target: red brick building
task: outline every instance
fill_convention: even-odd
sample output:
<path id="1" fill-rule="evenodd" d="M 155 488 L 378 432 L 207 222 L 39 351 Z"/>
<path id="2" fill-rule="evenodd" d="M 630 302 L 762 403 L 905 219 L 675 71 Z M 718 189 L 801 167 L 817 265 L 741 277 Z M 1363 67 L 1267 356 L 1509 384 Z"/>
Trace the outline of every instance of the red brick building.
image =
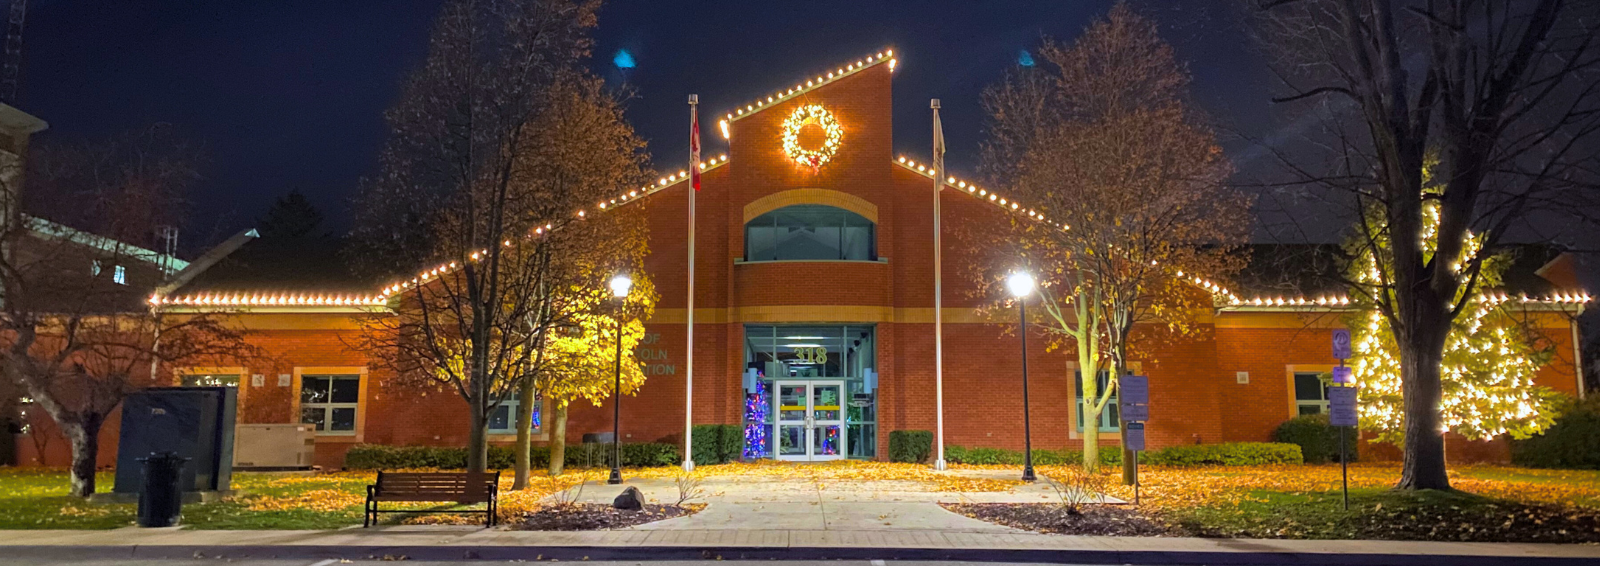
<path id="1" fill-rule="evenodd" d="M 885 458 L 889 431 L 936 428 L 933 250 L 933 176 L 926 166 L 892 153 L 891 88 L 898 60 L 887 50 L 807 77 L 728 114 L 701 116 L 705 134 L 727 136 L 728 154 L 707 157 L 697 202 L 692 422 L 743 423 L 748 393 L 760 386 L 770 394 L 775 421 L 767 428 L 774 456 L 804 459 Z M 228 367 L 168 368 L 175 382 L 221 381 L 239 386 L 240 423 L 318 422 L 317 463 L 334 468 L 353 444 L 465 445 L 466 405 L 450 391 L 424 392 L 396 387 L 360 350 L 355 313 L 383 312 L 389 289 L 339 295 L 297 290 L 223 294 L 181 290 L 165 300 L 167 309 L 246 309 L 241 319 L 271 358 Z M 1329 330 L 1343 325 L 1347 302 L 1334 295 L 1258 297 L 1231 291 L 1218 294 L 1217 308 L 1203 318 L 1199 335 L 1136 365 L 1150 380 L 1149 446 L 1267 440 L 1274 427 L 1291 416 L 1327 407 L 1316 375 L 1333 368 Z M 1031 215 L 1026 205 L 951 178 L 939 196 L 943 222 L 944 432 L 947 445 L 1022 447 L 1021 364 L 1014 314 L 993 319 L 977 310 L 989 300 L 977 296 L 960 269 L 989 252 L 984 242 L 970 241 L 961 226 Z M 620 195 L 589 213 L 627 205 L 647 209 L 652 253 L 645 264 L 661 296 L 644 345 L 634 353 L 650 377 L 637 396 L 622 399 L 623 441 L 681 441 L 685 420 L 688 177 L 678 172 L 656 184 Z M 1033 441 L 1036 448 L 1080 446 L 1073 356 L 1047 351 L 1041 334 L 1028 341 Z M 1524 303 L 1560 353 L 1539 375 L 1540 384 L 1581 396 L 1574 318 L 1587 299 L 1575 292 L 1535 297 Z M 580 402 L 570 411 L 569 441 L 611 428 L 611 410 Z M 1467 451 L 1451 443 L 1452 458 L 1499 458 L 1501 446 L 1484 442 Z M 798 164 L 786 146 L 792 146 L 831 154 L 816 167 Z M 1573 288 L 1573 279 L 1551 268 L 1547 288 Z M 511 442 L 510 419 L 498 419 L 492 441 Z M 1108 413 L 1099 425 L 1114 432 L 1120 424 Z"/>

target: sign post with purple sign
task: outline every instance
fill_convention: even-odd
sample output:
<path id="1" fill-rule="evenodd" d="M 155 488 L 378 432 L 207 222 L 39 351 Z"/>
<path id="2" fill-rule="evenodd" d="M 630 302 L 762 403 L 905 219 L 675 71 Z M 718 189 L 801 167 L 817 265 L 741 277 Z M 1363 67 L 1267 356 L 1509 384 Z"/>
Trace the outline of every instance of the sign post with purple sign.
<path id="1" fill-rule="evenodd" d="M 1120 378 L 1118 388 L 1119 419 L 1121 423 L 1124 448 L 1131 453 L 1134 470 L 1135 505 L 1139 504 L 1138 452 L 1145 449 L 1145 423 L 1149 417 L 1149 383 L 1148 376 L 1127 375 Z"/>
<path id="2" fill-rule="evenodd" d="M 1329 424 L 1338 428 L 1340 440 L 1340 458 L 1343 481 L 1343 490 L 1344 508 L 1348 511 L 1348 482 L 1346 442 L 1346 428 L 1357 426 L 1359 421 L 1357 407 L 1357 388 L 1353 386 L 1335 386 L 1327 388 L 1329 404 Z M 1348 368 L 1340 367 L 1345 370 L 1348 376 Z M 1336 370 L 1335 376 L 1339 375 Z"/>
<path id="3" fill-rule="evenodd" d="M 1332 337 L 1333 357 L 1342 361 L 1351 358 L 1351 337 L 1349 329 L 1334 329 L 1332 332 Z"/>
<path id="4" fill-rule="evenodd" d="M 1335 386 L 1327 388 L 1329 404 L 1329 424 L 1338 427 L 1356 426 L 1358 422 L 1358 415 L 1356 405 L 1356 387 Z"/>
<path id="5" fill-rule="evenodd" d="M 1145 449 L 1145 424 L 1142 422 L 1129 422 L 1125 424 L 1123 435 L 1123 440 L 1128 450 L 1141 451 Z"/>
<path id="6" fill-rule="evenodd" d="M 1149 417 L 1149 388 L 1147 376 L 1140 376 L 1130 375 L 1121 378 L 1119 386 L 1119 420 L 1126 422 L 1130 421 L 1141 422 L 1147 421 Z"/>

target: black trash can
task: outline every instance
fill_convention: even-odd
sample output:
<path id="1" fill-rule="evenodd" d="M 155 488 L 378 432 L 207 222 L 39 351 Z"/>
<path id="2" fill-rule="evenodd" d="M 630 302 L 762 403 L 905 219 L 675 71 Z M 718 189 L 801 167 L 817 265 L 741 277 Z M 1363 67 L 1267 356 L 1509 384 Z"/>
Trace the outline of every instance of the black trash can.
<path id="1" fill-rule="evenodd" d="M 144 465 L 144 478 L 139 498 L 137 524 L 141 527 L 168 527 L 177 524 L 181 512 L 182 494 L 180 487 L 180 478 L 183 465 L 189 460 L 171 452 L 152 453 L 150 457 L 137 459 Z"/>

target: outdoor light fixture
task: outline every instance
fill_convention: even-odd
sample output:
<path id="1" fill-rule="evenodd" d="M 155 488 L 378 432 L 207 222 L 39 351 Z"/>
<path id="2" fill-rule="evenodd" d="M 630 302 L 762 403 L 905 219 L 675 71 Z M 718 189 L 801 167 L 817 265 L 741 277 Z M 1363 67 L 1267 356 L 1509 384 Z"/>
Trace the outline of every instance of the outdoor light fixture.
<path id="1" fill-rule="evenodd" d="M 607 483 L 613 485 L 622 483 L 620 468 L 620 404 L 621 394 L 620 381 L 623 341 L 622 303 L 631 288 L 632 280 L 624 274 L 618 274 L 611 279 L 609 285 L 617 302 L 616 319 L 617 323 L 616 330 L 616 356 L 613 411 L 613 458 L 612 467 Z"/>
<path id="2" fill-rule="evenodd" d="M 1032 293 L 1035 287 L 1035 281 L 1033 277 L 1026 272 L 1018 272 L 1014 273 L 1007 278 L 1006 285 L 1013 297 L 1022 298 Z"/>
<path id="3" fill-rule="evenodd" d="M 1026 336 L 1027 332 L 1027 321 L 1025 303 L 1026 297 L 1035 291 L 1035 279 L 1028 272 L 1018 271 L 1007 277 L 1006 285 L 1011 294 L 1018 300 L 1019 312 L 1019 327 L 1018 332 L 1021 343 L 1022 359 L 1021 357 L 1024 428 L 1024 467 L 1021 480 L 1028 482 L 1036 480 L 1031 453 L 1031 429 L 1029 405 Z"/>
<path id="4" fill-rule="evenodd" d="M 627 296 L 632 284 L 632 280 L 626 275 L 618 274 L 610 280 L 609 285 L 614 297 L 622 298 Z"/>

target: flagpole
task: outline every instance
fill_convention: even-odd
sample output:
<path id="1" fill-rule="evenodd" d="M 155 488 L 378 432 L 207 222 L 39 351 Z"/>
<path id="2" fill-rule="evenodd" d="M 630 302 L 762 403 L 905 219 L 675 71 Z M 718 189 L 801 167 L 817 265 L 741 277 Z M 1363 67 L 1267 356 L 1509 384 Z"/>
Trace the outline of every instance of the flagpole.
<path id="1" fill-rule="evenodd" d="M 692 133 L 691 146 L 690 167 L 696 176 L 688 191 L 688 234 L 686 323 L 685 386 L 686 391 L 683 467 L 683 471 L 693 471 L 694 465 L 692 454 L 693 362 L 694 333 L 695 229 L 695 211 L 699 174 L 699 148 L 697 114 L 698 94 L 691 94 L 688 98 L 691 114 Z"/>
<path id="2" fill-rule="evenodd" d="M 939 120 L 940 99 L 932 99 L 930 105 L 933 112 L 934 128 L 934 158 L 935 173 L 933 198 L 934 295 L 934 305 L 936 356 L 936 428 L 937 450 L 934 464 L 935 470 L 945 470 L 947 466 L 944 449 L 942 316 L 942 262 L 940 210 L 940 198 L 945 176 L 943 161 L 943 145 L 942 126 Z"/>

